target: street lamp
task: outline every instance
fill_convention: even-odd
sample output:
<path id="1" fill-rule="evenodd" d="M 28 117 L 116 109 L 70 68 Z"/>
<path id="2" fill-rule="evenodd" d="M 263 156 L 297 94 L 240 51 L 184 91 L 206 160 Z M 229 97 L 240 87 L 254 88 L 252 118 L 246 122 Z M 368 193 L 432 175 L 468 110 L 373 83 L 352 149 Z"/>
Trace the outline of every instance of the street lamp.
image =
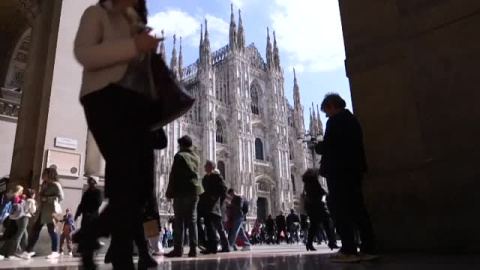
<path id="1" fill-rule="evenodd" d="M 298 137 L 297 142 L 300 144 L 305 143 L 307 144 L 307 148 L 311 151 L 312 157 L 312 167 L 315 168 L 315 164 L 316 156 L 315 148 L 318 143 L 319 142 L 323 140 L 323 132 L 319 131 L 321 132 L 316 132 L 312 134 L 312 132 L 310 132 L 306 134 L 302 134 Z"/>

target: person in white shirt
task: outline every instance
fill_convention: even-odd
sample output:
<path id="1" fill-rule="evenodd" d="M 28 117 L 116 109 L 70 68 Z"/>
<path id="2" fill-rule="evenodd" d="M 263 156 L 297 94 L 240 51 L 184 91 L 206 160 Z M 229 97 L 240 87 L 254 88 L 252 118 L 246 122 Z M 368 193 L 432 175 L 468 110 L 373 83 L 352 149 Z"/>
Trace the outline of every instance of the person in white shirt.
<path id="1" fill-rule="evenodd" d="M 132 257 L 133 251 L 133 241 L 137 228 L 143 226 L 142 209 L 144 202 L 144 195 L 150 185 L 153 189 L 154 178 L 148 176 L 148 172 L 153 171 L 153 162 L 154 156 L 148 120 L 151 106 L 146 98 L 134 90 L 129 86 L 147 87 L 149 79 L 141 80 L 140 85 L 127 79 L 134 77 L 141 77 L 148 73 L 143 71 L 147 66 L 141 65 L 144 55 L 153 51 L 158 47 L 160 40 L 150 34 L 146 26 L 147 21 L 146 0 L 100 0 L 98 4 L 86 9 L 81 19 L 74 44 L 74 53 L 77 60 L 83 67 L 83 76 L 80 94 L 80 101 L 83 106 L 88 126 L 106 162 L 105 181 L 105 196 L 109 201 L 107 208 L 88 229 L 83 227 L 74 235 L 73 240 L 79 243 L 79 248 L 82 252 L 82 261 L 85 269 L 96 269 L 93 258 L 98 236 L 111 234 L 112 238 L 111 247 L 113 268 L 118 269 L 135 269 Z M 144 258 L 140 258 L 139 265 L 156 266 L 156 261 L 150 260 L 146 264 Z"/>

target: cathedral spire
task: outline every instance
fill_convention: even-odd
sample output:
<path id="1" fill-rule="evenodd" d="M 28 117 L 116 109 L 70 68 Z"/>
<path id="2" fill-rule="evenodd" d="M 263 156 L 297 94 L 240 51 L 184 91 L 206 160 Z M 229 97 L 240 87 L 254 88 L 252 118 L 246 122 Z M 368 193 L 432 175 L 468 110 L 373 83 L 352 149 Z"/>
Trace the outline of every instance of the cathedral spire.
<path id="1" fill-rule="evenodd" d="M 202 64 L 202 66 L 207 67 L 211 62 L 211 52 L 209 36 L 208 27 L 208 22 L 206 18 L 205 20 L 205 30 L 203 40 L 200 57 L 200 61 Z"/>
<path id="2" fill-rule="evenodd" d="M 183 75 L 183 52 L 182 41 L 182 37 L 180 37 L 180 45 L 179 60 L 178 69 L 180 81 L 182 79 Z"/>
<path id="3" fill-rule="evenodd" d="M 241 14 L 241 10 L 239 10 L 239 19 L 238 34 L 237 43 L 238 47 L 240 50 L 244 50 L 245 48 L 245 33 L 244 31 L 242 18 Z"/>
<path id="4" fill-rule="evenodd" d="M 233 3 L 231 5 L 231 19 L 230 24 L 229 41 L 230 49 L 234 50 L 237 46 L 237 32 L 235 18 L 234 14 Z"/>
<path id="5" fill-rule="evenodd" d="M 312 112 L 313 110 L 312 117 L 312 134 L 310 135 L 318 135 L 319 133 L 319 128 L 317 120 L 317 116 L 316 115 L 314 103 L 312 101 Z"/>
<path id="6" fill-rule="evenodd" d="M 294 75 L 294 105 L 295 109 L 300 108 L 301 108 L 300 92 L 296 75 L 296 71 L 294 67 L 293 69 Z"/>
<path id="7" fill-rule="evenodd" d="M 178 77 L 178 63 L 177 58 L 176 41 L 176 35 L 173 36 L 174 42 L 172 53 L 172 56 L 170 66 L 170 68 L 174 74 L 174 75 Z"/>
<path id="8" fill-rule="evenodd" d="M 268 26 L 267 29 L 267 46 L 266 51 L 267 65 L 269 69 L 272 67 L 273 62 L 272 55 L 273 57 L 272 46 L 270 36 L 270 32 Z"/>
<path id="9" fill-rule="evenodd" d="M 166 52 L 165 41 L 163 40 L 162 41 L 160 44 L 160 52 L 159 52 L 161 56 L 161 59 L 166 63 L 167 63 L 166 54 Z M 161 32 L 162 36 L 162 40 L 163 38 L 164 40 L 164 35 L 165 33 L 163 29 Z"/>
<path id="10" fill-rule="evenodd" d="M 313 126 L 313 119 L 312 112 L 312 108 L 309 108 L 310 112 L 310 134 L 314 133 Z"/>
<path id="11" fill-rule="evenodd" d="M 275 31 L 273 32 L 274 38 L 274 43 L 273 56 L 274 64 L 277 69 L 280 69 L 280 58 L 279 51 L 277 43 Z"/>
<path id="12" fill-rule="evenodd" d="M 206 18 L 205 21 L 205 30 L 204 43 L 203 41 L 204 46 L 204 50 L 207 55 L 210 55 L 211 51 L 210 44 L 208 28 L 208 22 Z"/>
<path id="13" fill-rule="evenodd" d="M 320 112 L 318 104 L 317 105 L 317 118 L 319 131 L 322 135 L 323 133 L 323 124 L 320 116 Z"/>
<path id="14" fill-rule="evenodd" d="M 295 127 L 297 131 L 301 134 L 304 134 L 305 130 L 304 116 L 303 107 L 301 104 L 300 93 L 300 91 L 296 74 L 296 72 L 295 68 L 293 68 L 294 76 L 294 117 Z"/>
<path id="15" fill-rule="evenodd" d="M 201 34 L 200 38 L 199 53 L 199 59 L 201 59 L 204 47 L 204 46 L 203 42 L 204 44 L 203 29 L 203 24 L 201 24 Z"/>

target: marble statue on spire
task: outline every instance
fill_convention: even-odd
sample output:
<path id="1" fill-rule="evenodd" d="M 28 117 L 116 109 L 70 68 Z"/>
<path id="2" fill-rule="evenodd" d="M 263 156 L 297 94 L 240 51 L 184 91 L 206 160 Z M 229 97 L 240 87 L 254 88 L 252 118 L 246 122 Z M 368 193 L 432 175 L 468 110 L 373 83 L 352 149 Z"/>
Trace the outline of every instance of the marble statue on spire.
<path id="1" fill-rule="evenodd" d="M 165 42 L 166 41 L 162 40 L 160 44 L 160 50 L 159 52 L 162 60 L 166 63 L 167 63 L 166 51 Z M 165 31 L 163 30 L 161 31 L 162 37 L 162 39 L 166 38 L 165 37 Z"/>

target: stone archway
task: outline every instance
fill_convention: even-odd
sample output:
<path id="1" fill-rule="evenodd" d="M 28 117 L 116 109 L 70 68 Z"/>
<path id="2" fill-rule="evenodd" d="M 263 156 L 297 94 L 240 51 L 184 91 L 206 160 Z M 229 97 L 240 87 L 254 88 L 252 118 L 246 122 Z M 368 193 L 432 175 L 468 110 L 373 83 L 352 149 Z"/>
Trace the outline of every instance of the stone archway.
<path id="1" fill-rule="evenodd" d="M 266 175 L 260 175 L 255 178 L 256 188 L 256 199 L 254 207 L 256 210 L 255 214 L 257 217 L 266 216 L 275 212 L 276 204 L 277 204 L 276 200 L 276 196 L 275 189 L 276 185 L 275 181 Z M 263 199 L 264 205 L 265 203 L 265 208 L 263 209 L 258 205 Z M 265 211 L 264 213 L 260 213 L 259 211 Z"/>
<path id="2" fill-rule="evenodd" d="M 30 27 L 25 30 L 21 37 L 18 41 L 12 53 L 7 72 L 5 78 L 5 88 L 22 88 L 24 83 L 24 77 L 27 66 L 28 54 L 29 54 L 32 28 Z"/>
<path id="3" fill-rule="evenodd" d="M 17 7 L 20 11 L 30 22 L 34 21 L 37 17 L 40 11 L 40 0 L 15 0 Z"/>

